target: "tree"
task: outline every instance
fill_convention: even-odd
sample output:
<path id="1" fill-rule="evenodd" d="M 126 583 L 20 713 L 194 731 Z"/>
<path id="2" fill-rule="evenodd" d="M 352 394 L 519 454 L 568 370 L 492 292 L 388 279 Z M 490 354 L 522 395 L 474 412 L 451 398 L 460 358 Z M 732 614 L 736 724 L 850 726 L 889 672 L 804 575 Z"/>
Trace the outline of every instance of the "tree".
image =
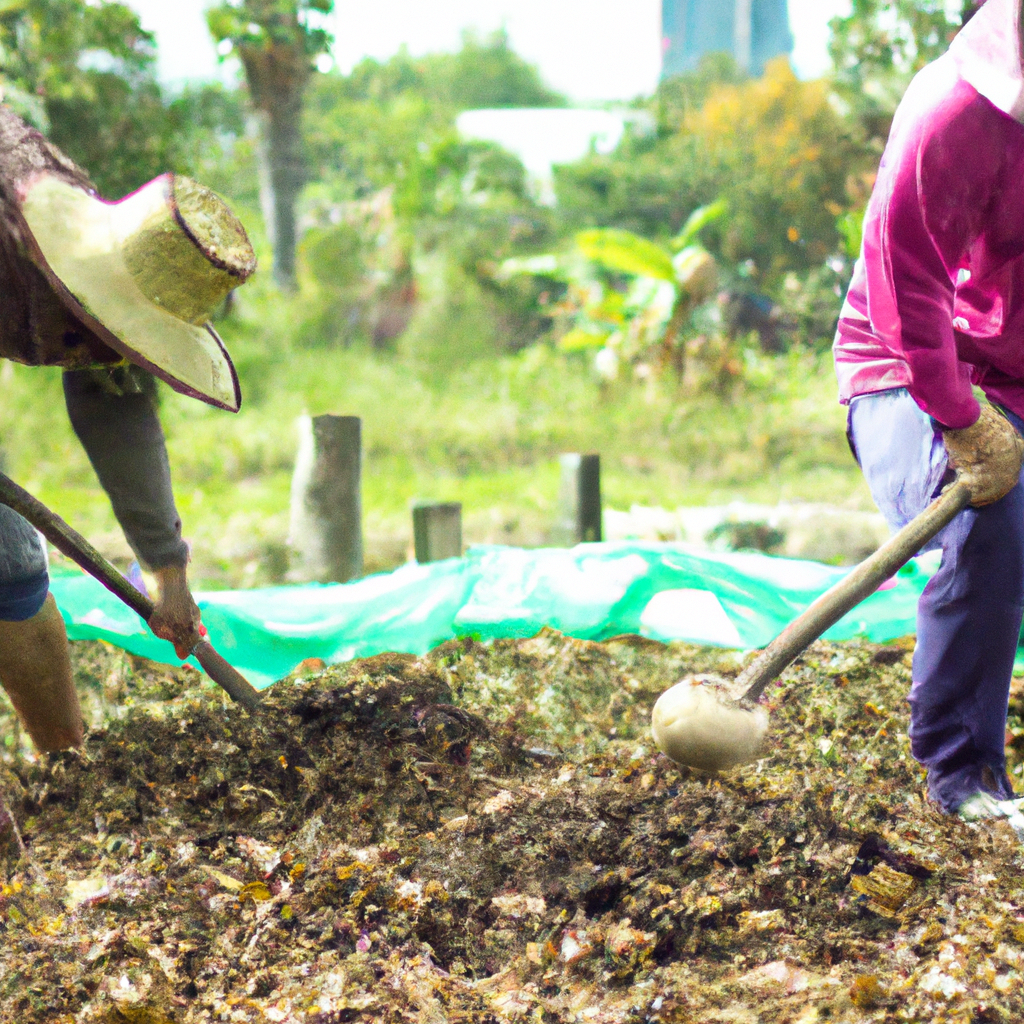
<path id="1" fill-rule="evenodd" d="M 462 322 L 466 330 L 449 332 L 448 348 L 459 358 L 458 339 L 476 335 L 478 351 L 521 347 L 532 342 L 548 323 L 534 300 L 541 287 L 529 278 L 499 279 L 496 270 L 503 259 L 550 244 L 551 211 L 531 199 L 524 169 L 517 158 L 493 145 L 459 139 L 454 127 L 460 110 L 484 106 L 538 106 L 562 101 L 544 85 L 536 68 L 511 51 L 503 32 L 480 39 L 468 34 L 459 53 L 414 57 L 404 51 L 385 61 L 363 60 L 347 76 L 336 72 L 316 76 L 308 89 L 304 112 L 304 136 L 312 172 L 301 206 L 304 223 L 312 225 L 299 248 L 303 288 L 314 278 L 320 297 L 333 293 L 330 309 L 310 333 L 325 340 L 368 335 L 377 345 L 390 345 L 419 306 L 429 307 L 436 321 Z M 364 260 L 359 301 L 352 301 L 352 259 Z M 430 333 L 416 315 L 412 333 L 421 339 Z M 362 236 L 357 245 L 353 228 Z"/>
<path id="2" fill-rule="evenodd" d="M 752 276 L 761 288 L 777 286 L 789 270 L 803 271 L 822 264 L 839 246 L 836 219 L 848 206 L 847 177 L 857 168 L 860 151 L 829 102 L 828 83 L 798 81 L 785 58 L 770 61 L 763 77 L 737 85 L 723 85 L 711 92 L 701 109 L 683 120 L 683 135 L 718 184 L 718 193 L 730 203 L 729 227 L 722 235 L 720 253 L 734 266 L 751 260 Z"/>
<path id="3" fill-rule="evenodd" d="M 852 0 L 850 15 L 832 19 L 829 49 L 835 69 L 833 86 L 837 94 L 847 104 L 850 117 L 860 128 L 864 141 L 877 152 L 881 151 L 887 137 L 893 114 L 912 76 L 925 65 L 943 53 L 960 27 L 975 13 L 980 4 L 972 0 L 952 4 L 944 0 Z"/>
<path id="4" fill-rule="evenodd" d="M 507 36 L 500 31 L 481 40 L 467 32 L 460 52 L 412 58 L 405 50 L 384 62 L 365 58 L 347 76 L 336 73 L 317 76 L 310 86 L 305 109 L 305 138 L 317 182 L 330 183 L 339 198 L 357 198 L 386 187 L 413 188 L 425 161 L 432 164 L 431 147 L 452 135 L 459 111 L 483 107 L 551 106 L 564 103 L 564 99 L 544 86 L 537 69 L 509 48 Z"/>
<path id="5" fill-rule="evenodd" d="M 201 182 L 220 194 L 230 197 L 232 202 L 253 209 L 259 206 L 258 175 L 252 155 L 253 143 L 246 133 L 246 103 L 243 89 L 230 89 L 218 83 L 206 83 L 196 86 L 190 86 L 168 103 L 167 108 L 172 138 L 171 167 Z"/>
<path id="6" fill-rule="evenodd" d="M 566 226 L 578 229 L 593 225 L 619 228 L 665 242 L 681 229 L 689 212 L 720 197 L 728 200 L 729 220 L 712 228 L 705 240 L 708 248 L 728 266 L 747 263 L 753 283 L 760 291 L 777 288 L 788 271 L 805 271 L 825 260 L 840 245 L 835 219 L 848 208 L 847 179 L 861 155 L 841 117 L 831 107 L 827 82 L 798 82 L 785 59 L 770 62 L 763 78 L 737 78 L 724 63 L 706 65 L 697 76 L 662 89 L 651 105 L 658 118 L 656 132 L 628 135 L 613 155 L 592 155 L 576 164 L 555 169 L 558 212 Z"/>
<path id="7" fill-rule="evenodd" d="M 83 0 L 8 0 L 0 3 L 0 74 L 6 103 L 88 170 L 103 195 L 119 198 L 168 168 L 171 163 L 174 129 L 153 74 L 154 44 L 152 35 L 142 30 L 137 15 L 124 4 Z"/>
<path id="8" fill-rule="evenodd" d="M 273 276 L 280 287 L 287 290 L 295 289 L 296 203 L 306 179 L 301 124 L 304 92 L 315 69 L 316 58 L 327 51 L 331 36 L 317 24 L 317 17 L 331 12 L 334 0 L 229 0 L 207 11 L 209 29 L 219 44 L 222 57 L 234 51 L 242 62 L 251 104 L 259 125 L 258 159 L 260 164 L 262 205 L 273 252 Z"/>
<path id="9" fill-rule="evenodd" d="M 434 99 L 456 110 L 513 107 L 538 107 L 565 106 L 565 98 L 547 88 L 536 67 L 523 59 L 510 48 L 508 34 L 502 29 L 482 39 L 472 32 L 464 32 L 461 50 L 453 55 L 434 55 L 423 60 L 425 86 Z"/>

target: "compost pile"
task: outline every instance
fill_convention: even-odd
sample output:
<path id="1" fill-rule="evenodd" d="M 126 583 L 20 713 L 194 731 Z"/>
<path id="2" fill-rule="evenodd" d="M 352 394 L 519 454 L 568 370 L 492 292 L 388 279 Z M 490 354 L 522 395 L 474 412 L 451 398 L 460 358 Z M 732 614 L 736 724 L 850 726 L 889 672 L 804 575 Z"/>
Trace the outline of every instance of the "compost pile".
<path id="1" fill-rule="evenodd" d="M 84 752 L 35 758 L 9 734 L 2 787 L 22 829 L 28 860 L 9 842 L 0 894 L 0 1021 L 159 1024 L 199 1022 L 612 1022 L 1015 1021 L 1024 1018 L 1024 856 L 1008 825 L 968 826 L 931 811 L 905 737 L 909 655 L 906 645 L 816 644 L 772 692 L 772 747 L 759 763 L 713 777 L 679 768 L 653 751 L 647 736 L 649 710 L 658 693 L 689 671 L 739 672 L 739 655 L 627 638 L 595 645 L 546 632 L 530 640 L 452 641 L 422 658 L 392 654 L 327 669 L 310 666 L 272 688 L 257 716 L 229 705 L 188 670 L 169 672 L 98 645 L 74 645 L 79 679 L 95 722 Z"/>

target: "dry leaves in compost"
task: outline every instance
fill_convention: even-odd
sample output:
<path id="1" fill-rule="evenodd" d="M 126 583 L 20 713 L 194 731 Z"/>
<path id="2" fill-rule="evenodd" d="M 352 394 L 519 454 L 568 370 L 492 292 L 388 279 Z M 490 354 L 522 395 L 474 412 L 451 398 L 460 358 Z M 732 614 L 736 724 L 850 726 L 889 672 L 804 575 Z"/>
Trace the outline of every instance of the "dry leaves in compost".
<path id="1" fill-rule="evenodd" d="M 36 758 L 10 740 L 2 785 L 21 827 L 32 861 L 8 859 L 0 896 L 0 1020 L 24 1023 L 190 1024 L 194 1022 L 613 1022 L 1016 1021 L 1024 1017 L 1024 898 L 1021 847 L 1006 826 L 971 827 L 931 811 L 906 739 L 907 656 L 900 646 L 816 644 L 772 692 L 772 746 L 758 763 L 712 777 L 679 768 L 653 751 L 647 736 L 649 709 L 660 692 L 687 672 L 737 673 L 742 659 L 730 653 L 626 638 L 595 645 L 546 631 L 532 640 L 448 643 L 425 657 L 380 656 L 280 682 L 253 717 L 227 703 L 190 673 L 167 673 L 99 645 L 75 645 L 76 665 L 94 724 L 83 752 Z M 1024 735 L 1014 714 L 1010 739 Z"/>

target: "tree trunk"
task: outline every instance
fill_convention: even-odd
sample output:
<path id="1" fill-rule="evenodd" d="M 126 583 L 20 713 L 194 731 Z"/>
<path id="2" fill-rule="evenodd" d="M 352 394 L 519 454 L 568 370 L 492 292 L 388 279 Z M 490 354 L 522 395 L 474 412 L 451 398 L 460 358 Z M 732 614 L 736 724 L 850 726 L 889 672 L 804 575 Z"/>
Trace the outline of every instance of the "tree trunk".
<path id="1" fill-rule="evenodd" d="M 299 47 L 278 44 L 267 48 L 241 47 L 240 52 L 255 114 L 258 133 L 257 153 L 262 208 L 273 253 L 273 276 L 280 289 L 291 291 L 296 288 L 295 259 L 297 241 L 296 204 L 306 178 L 301 129 L 302 100 L 305 88 L 312 72 L 308 57 Z"/>
<path id="2" fill-rule="evenodd" d="M 302 142 L 299 127 L 300 109 L 293 114 L 275 110 L 257 112 L 257 152 L 261 206 L 273 254 L 272 271 L 276 283 L 284 290 L 294 290 L 296 285 L 295 270 L 295 255 L 297 243 L 296 206 L 305 179 L 302 155 Z"/>

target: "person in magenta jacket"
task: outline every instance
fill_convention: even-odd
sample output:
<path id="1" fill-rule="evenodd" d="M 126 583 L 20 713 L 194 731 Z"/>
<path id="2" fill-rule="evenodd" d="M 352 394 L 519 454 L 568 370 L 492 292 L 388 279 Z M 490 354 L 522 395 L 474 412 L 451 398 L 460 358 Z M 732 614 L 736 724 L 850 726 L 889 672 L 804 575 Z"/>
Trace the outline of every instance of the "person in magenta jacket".
<path id="1" fill-rule="evenodd" d="M 841 314 L 833 351 L 842 401 L 849 406 L 849 438 L 876 502 L 894 529 L 910 521 L 958 473 L 971 487 L 973 504 L 935 539 L 943 560 L 920 600 L 911 692 L 911 745 L 914 756 L 927 768 L 929 797 L 945 811 L 971 819 L 1009 815 L 1015 827 L 1024 827 L 1006 770 L 1004 743 L 1009 688 L 1024 608 L 1024 489 L 1021 485 L 1024 421 L 1024 65 L 1021 0 L 989 0 L 957 35 L 946 54 L 917 73 L 897 111 L 865 218 L 863 246 Z"/>

